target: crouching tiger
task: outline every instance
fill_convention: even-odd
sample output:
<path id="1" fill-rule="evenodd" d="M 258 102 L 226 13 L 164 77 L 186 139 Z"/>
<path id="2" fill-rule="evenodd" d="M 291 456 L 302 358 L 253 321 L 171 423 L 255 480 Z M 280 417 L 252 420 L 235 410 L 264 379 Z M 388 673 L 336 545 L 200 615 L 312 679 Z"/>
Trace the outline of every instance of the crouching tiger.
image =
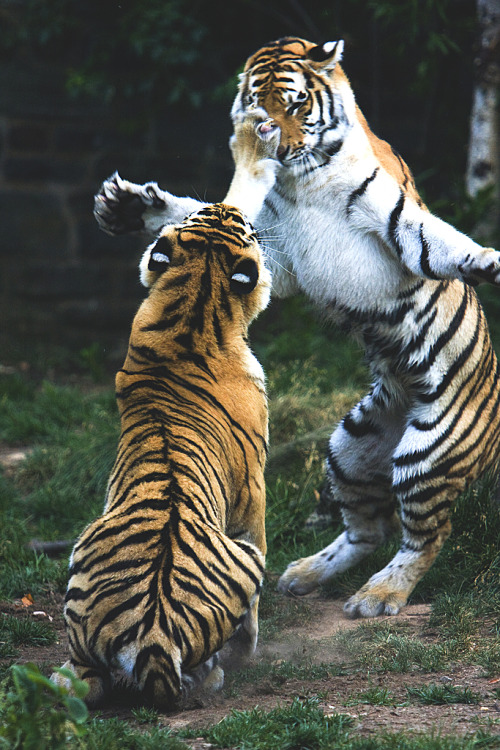
<path id="1" fill-rule="evenodd" d="M 265 242 L 272 265 L 274 292 L 283 295 L 303 291 L 328 318 L 338 323 L 364 345 L 373 383 L 369 394 L 347 414 L 330 438 L 325 466 L 332 494 L 342 510 L 346 530 L 321 552 L 291 564 L 280 579 L 280 590 L 302 595 L 363 559 L 393 533 L 402 530 L 401 547 L 392 561 L 365 584 L 344 606 L 351 617 L 397 613 L 439 552 L 450 531 L 449 509 L 457 495 L 483 472 L 498 465 L 500 432 L 500 391 L 498 366 L 481 306 L 471 285 L 484 280 L 500 285 L 500 253 L 482 247 L 429 212 L 419 196 L 407 165 L 389 145 L 372 134 L 341 66 L 342 41 L 317 45 L 299 38 L 283 38 L 258 50 L 246 63 L 232 111 L 234 122 L 257 107 L 264 108 L 281 129 L 277 178 L 255 223 L 265 238 L 266 229 L 279 226 L 279 235 Z M 134 185 L 116 176 L 105 182 L 95 202 L 95 214 L 101 226 L 110 233 L 152 228 L 197 203 L 160 190 L 156 184 Z"/>
<path id="2" fill-rule="evenodd" d="M 138 694 L 137 698 L 168 708 L 199 683 L 218 688 L 223 678 L 222 664 L 252 655 L 257 641 L 257 610 L 266 550 L 264 520 L 265 504 L 264 466 L 267 442 L 267 405 L 263 370 L 246 342 L 248 325 L 269 301 L 271 283 L 254 230 L 239 208 L 217 203 L 203 208 L 178 225 L 166 227 L 145 253 L 140 264 L 141 281 L 151 290 L 134 318 L 125 364 L 116 377 L 116 392 L 121 420 L 121 432 L 115 464 L 110 477 L 103 515 L 84 529 L 72 552 L 64 615 L 69 639 L 70 659 L 65 666 L 89 685 L 87 703 L 96 706 L 116 688 Z M 278 130 L 252 116 L 241 125 L 233 145 L 238 175 L 228 194 L 231 201 L 257 210 L 273 180 L 276 146 Z M 69 682 L 57 672 L 51 678 L 63 685 Z"/>

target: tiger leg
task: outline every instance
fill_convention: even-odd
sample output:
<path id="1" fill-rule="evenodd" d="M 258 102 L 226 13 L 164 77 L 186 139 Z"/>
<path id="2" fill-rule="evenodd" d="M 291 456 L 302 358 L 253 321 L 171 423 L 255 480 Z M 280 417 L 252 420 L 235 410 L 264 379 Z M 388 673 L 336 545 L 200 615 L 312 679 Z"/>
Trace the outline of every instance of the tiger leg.
<path id="1" fill-rule="evenodd" d="M 280 592 L 303 595 L 359 562 L 399 529 L 399 521 L 391 488 L 391 460 L 392 454 L 401 437 L 404 423 L 400 405 L 395 404 L 388 406 L 382 401 L 370 394 L 349 412 L 331 436 L 326 463 L 327 475 L 333 496 L 340 505 L 346 530 L 331 543 L 317 554 L 292 562 L 281 577 L 278 586 Z"/>
<path id="2" fill-rule="evenodd" d="M 221 665 L 226 669 L 234 670 L 241 668 L 246 661 L 255 653 L 258 639 L 258 612 L 259 596 L 257 595 L 252 605 L 241 624 L 219 653 Z"/>
<path id="3" fill-rule="evenodd" d="M 263 564 L 267 549 L 265 525 L 266 493 L 263 472 L 253 472 L 249 484 L 242 489 L 234 512 L 230 522 L 229 534 L 237 544 L 251 544 L 263 557 Z M 220 652 L 221 662 L 225 668 L 232 669 L 240 668 L 255 652 L 258 639 L 258 612 L 260 592 L 260 585 L 257 585 L 250 599 L 250 606 L 239 626 Z"/>
<path id="4" fill-rule="evenodd" d="M 458 481 L 448 480 L 446 471 L 441 472 L 438 464 L 431 464 L 428 470 L 436 477 L 431 481 L 427 480 L 420 463 L 412 463 L 412 458 L 418 451 L 418 447 L 414 442 L 412 453 L 408 454 L 397 452 L 394 461 L 394 490 L 401 507 L 402 541 L 400 549 L 392 560 L 380 571 L 372 576 L 369 580 L 346 604 L 344 609 L 350 617 L 370 617 L 382 614 L 391 615 L 398 613 L 419 581 L 430 568 L 451 531 L 451 523 L 449 519 L 449 510 L 452 503 L 465 487 L 465 477 Z"/>
<path id="5" fill-rule="evenodd" d="M 101 229 L 110 235 L 119 235 L 137 232 L 142 232 L 154 238 L 166 223 L 177 223 L 182 221 L 187 215 L 200 208 L 205 204 L 189 197 L 178 197 L 159 188 L 157 183 L 149 182 L 142 185 L 130 182 L 121 178 L 116 171 L 111 177 L 104 181 L 94 199 L 94 215 Z"/>
<path id="6" fill-rule="evenodd" d="M 224 682 L 224 671 L 219 664 L 219 654 L 215 654 L 192 671 L 183 673 L 181 681 L 182 691 L 182 697 L 187 698 L 196 690 L 200 689 L 209 692 L 215 692 L 222 689 Z"/>

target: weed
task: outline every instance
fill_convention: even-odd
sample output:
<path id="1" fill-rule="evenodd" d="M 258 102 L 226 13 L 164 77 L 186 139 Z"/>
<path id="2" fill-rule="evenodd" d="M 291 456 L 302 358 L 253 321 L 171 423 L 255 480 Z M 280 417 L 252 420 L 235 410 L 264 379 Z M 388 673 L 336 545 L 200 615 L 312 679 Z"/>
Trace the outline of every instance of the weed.
<path id="1" fill-rule="evenodd" d="M 266 530 L 268 549 L 267 566 L 269 570 L 282 570 L 291 559 L 311 554 L 331 539 L 332 531 L 315 532 L 305 528 L 305 521 L 314 508 L 313 490 L 314 484 L 309 475 L 301 484 L 278 477 L 273 483 L 268 483 L 267 488 Z"/>
<path id="2" fill-rule="evenodd" d="M 158 720 L 158 712 L 156 709 L 143 706 L 136 708 L 132 708 L 131 712 L 134 718 L 139 724 L 156 723 Z"/>
<path id="3" fill-rule="evenodd" d="M 13 646 L 28 645 L 35 646 L 52 644 L 56 641 L 56 635 L 50 626 L 45 623 L 33 619 L 23 618 L 18 618 L 7 615 L 0 615 L 0 638 Z"/>
<path id="4" fill-rule="evenodd" d="M 71 682 L 74 695 L 70 695 L 66 689 L 51 682 L 48 678 L 44 677 L 34 664 L 11 666 L 12 687 L 10 691 L 4 686 L 0 695 L 0 748 L 17 748 L 25 750 L 62 750 L 67 747 L 71 737 L 80 737 L 84 734 L 88 711 L 82 699 L 87 691 L 87 685 L 76 679 L 69 670 L 60 670 Z"/>
<path id="5" fill-rule="evenodd" d="M 291 750 L 297 748 L 313 748 L 318 750 L 334 747 L 353 721 L 350 717 L 340 714 L 326 715 L 319 706 L 316 699 L 301 700 L 295 698 L 290 706 L 280 706 L 267 712 L 257 708 L 250 711 L 232 711 L 230 715 L 214 726 L 201 733 L 206 739 L 216 747 L 236 747 L 246 750 Z"/>
<path id="6" fill-rule="evenodd" d="M 85 738 L 85 750 L 190 750 L 189 746 L 176 734 L 167 728 L 162 729 L 157 727 L 145 732 L 143 727 L 136 729 L 128 722 L 117 718 L 103 719 L 95 718 L 88 723 L 88 732 Z"/>
<path id="7" fill-rule="evenodd" d="M 352 705 L 363 704 L 385 706 L 394 706 L 396 703 L 395 699 L 390 690 L 376 686 L 374 686 L 351 697 L 344 705 L 348 706 Z"/>
<path id="8" fill-rule="evenodd" d="M 407 635 L 397 631 L 402 628 L 386 623 L 364 623 L 354 630 L 350 631 L 341 631 L 334 636 L 339 647 L 347 651 L 358 665 L 379 671 L 396 672 L 405 673 L 416 669 L 427 672 L 436 671 L 443 667 L 456 653 L 456 645 L 452 640 L 445 644 L 438 643 L 434 644 L 425 643 L 411 635 Z"/>
<path id="9" fill-rule="evenodd" d="M 480 700 L 480 695 L 472 691 L 467 687 L 463 688 L 458 686 L 453 686 L 445 684 L 438 684 L 433 683 L 417 687 L 407 686 L 407 695 L 423 705 L 440 705 L 460 703 L 461 704 L 477 704 Z"/>

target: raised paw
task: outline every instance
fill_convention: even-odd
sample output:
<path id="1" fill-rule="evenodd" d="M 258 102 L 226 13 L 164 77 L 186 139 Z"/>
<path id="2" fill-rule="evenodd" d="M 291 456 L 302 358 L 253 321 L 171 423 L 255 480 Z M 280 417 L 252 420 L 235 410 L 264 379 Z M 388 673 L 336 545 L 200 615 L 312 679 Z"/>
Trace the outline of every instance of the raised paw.
<path id="1" fill-rule="evenodd" d="M 119 235 L 143 231 L 145 227 L 144 214 L 149 208 L 158 211 L 164 211 L 166 204 L 156 183 L 147 183 L 143 185 L 134 184 L 122 179 L 116 171 L 111 177 L 104 181 L 94 200 L 94 215 L 101 229 L 111 235 Z"/>
<path id="2" fill-rule="evenodd" d="M 500 285 L 500 253 L 492 248 L 482 248 L 480 252 L 476 255 L 468 255 L 464 262 L 459 265 L 459 269 L 465 282 L 475 286 L 481 283 L 490 283 L 496 285 Z"/>
<path id="3" fill-rule="evenodd" d="M 255 108 L 236 120 L 234 124 L 234 134 L 231 138 L 230 145 L 236 165 L 244 159 L 255 162 L 266 159 L 276 159 L 281 133 L 280 128 L 273 119 L 269 117 L 263 108 Z"/>

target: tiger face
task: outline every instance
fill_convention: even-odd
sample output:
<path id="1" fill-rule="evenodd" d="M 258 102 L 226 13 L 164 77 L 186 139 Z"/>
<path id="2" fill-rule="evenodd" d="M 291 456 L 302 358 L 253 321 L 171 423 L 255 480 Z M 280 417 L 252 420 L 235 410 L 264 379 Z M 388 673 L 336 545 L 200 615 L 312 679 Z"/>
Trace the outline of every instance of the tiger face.
<path id="1" fill-rule="evenodd" d="M 247 112 L 259 108 L 264 109 L 280 128 L 281 134 L 278 157 L 284 166 L 293 168 L 296 173 L 328 163 L 331 156 L 338 151 L 344 139 L 349 120 L 345 112 L 342 94 L 345 86 L 349 87 L 348 81 L 338 63 L 342 57 L 343 41 L 329 42 L 323 45 L 316 45 L 303 39 L 287 37 L 267 45 L 249 58 L 241 77 L 238 93 L 232 109 L 232 117 L 235 122 Z"/>
<path id="2" fill-rule="evenodd" d="M 235 317 L 237 307 L 243 310 L 243 322 L 246 326 L 267 306 L 270 297 L 271 275 L 265 266 L 262 253 L 254 229 L 239 209 L 221 203 L 207 206 L 189 216 L 181 224 L 165 226 L 159 238 L 145 251 L 140 264 L 140 276 L 142 284 L 161 294 L 164 290 L 182 289 L 181 297 L 196 309 L 197 305 L 201 309 L 212 302 L 213 306 L 226 311 L 229 318 Z"/>

